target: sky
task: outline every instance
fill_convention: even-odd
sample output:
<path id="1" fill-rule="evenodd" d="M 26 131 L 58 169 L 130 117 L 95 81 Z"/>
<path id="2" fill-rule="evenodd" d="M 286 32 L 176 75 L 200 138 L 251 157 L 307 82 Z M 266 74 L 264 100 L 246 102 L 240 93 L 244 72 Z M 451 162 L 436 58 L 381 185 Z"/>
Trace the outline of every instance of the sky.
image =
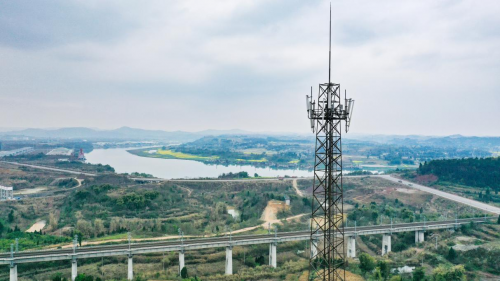
<path id="1" fill-rule="evenodd" d="M 43 1 L 15 0 L 0 2 L 0 128 L 27 128 L 85 127 L 111 129 L 126 126 L 147 129 L 195 131 L 210 129 L 241 129 L 251 131 L 310 133 L 305 100 L 311 86 L 316 93 L 318 84 L 328 82 L 328 41 L 329 1 L 277 0 L 185 0 L 173 1 L 79 0 Z M 500 0 L 469 1 L 449 0 L 400 1 L 355 1 L 332 1 L 332 82 L 339 83 L 355 101 L 351 129 L 354 134 L 486 135 L 500 137 Z"/>

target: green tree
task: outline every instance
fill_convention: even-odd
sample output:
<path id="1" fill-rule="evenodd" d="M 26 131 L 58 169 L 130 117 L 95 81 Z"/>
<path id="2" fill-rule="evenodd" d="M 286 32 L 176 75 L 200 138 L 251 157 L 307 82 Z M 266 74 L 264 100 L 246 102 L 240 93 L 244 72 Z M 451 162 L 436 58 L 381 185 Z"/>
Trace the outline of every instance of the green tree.
<path id="1" fill-rule="evenodd" d="M 390 267 L 388 262 L 387 261 L 381 260 L 382 261 L 378 261 L 377 265 L 380 270 L 381 275 L 384 280 L 387 280 L 390 275 Z"/>
<path id="2" fill-rule="evenodd" d="M 370 272 L 375 268 L 376 262 L 375 258 L 366 253 L 362 253 L 361 255 L 360 253 L 359 260 L 360 263 L 359 268 L 364 272 Z"/>
<path id="3" fill-rule="evenodd" d="M 78 274 L 76 278 L 75 277 L 75 281 L 94 281 L 94 277 L 90 275 L 82 274 Z"/>
<path id="4" fill-rule="evenodd" d="M 4 226 L 0 220 L 0 238 L 3 232 L 5 227 Z"/>
<path id="5" fill-rule="evenodd" d="M 433 271 L 433 280 L 436 281 L 465 281 L 466 279 L 465 270 L 463 265 L 459 265 L 451 267 L 450 266 L 440 265 Z"/>
<path id="6" fill-rule="evenodd" d="M 11 223 L 14 221 L 14 212 L 15 211 L 11 210 L 8 216 L 8 220 L 10 224 Z"/>
<path id="7" fill-rule="evenodd" d="M 453 261 L 455 260 L 457 256 L 456 251 L 452 248 L 454 247 L 450 247 L 449 251 L 447 256 L 448 260 Z"/>
<path id="8" fill-rule="evenodd" d="M 376 267 L 374 271 L 371 279 L 369 280 L 380 281 L 384 280 L 383 278 L 379 267 Z"/>
<path id="9" fill-rule="evenodd" d="M 422 267 L 417 267 L 413 272 L 413 276 L 412 280 L 415 281 L 421 281 L 425 280 L 425 269 Z"/>
<path id="10" fill-rule="evenodd" d="M 264 258 L 261 254 L 261 256 L 255 258 L 255 263 L 258 265 L 264 265 L 265 261 L 264 263 Z"/>
<path id="11" fill-rule="evenodd" d="M 390 281 L 402 281 L 402 279 L 400 275 L 396 275 L 392 276 L 389 280 Z"/>
<path id="12" fill-rule="evenodd" d="M 181 278 L 188 278 L 188 274 L 187 269 L 186 267 L 183 267 L 181 271 Z"/>
<path id="13" fill-rule="evenodd" d="M 500 224 L 500 214 L 497 221 L 497 224 Z"/>

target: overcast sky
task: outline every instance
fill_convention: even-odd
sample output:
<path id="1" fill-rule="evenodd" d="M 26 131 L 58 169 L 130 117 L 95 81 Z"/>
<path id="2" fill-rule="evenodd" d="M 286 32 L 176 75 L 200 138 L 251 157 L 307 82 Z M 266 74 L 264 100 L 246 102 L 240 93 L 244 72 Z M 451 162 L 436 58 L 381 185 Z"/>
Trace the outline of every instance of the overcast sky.
<path id="1" fill-rule="evenodd" d="M 0 127 L 68 127 L 81 126 L 108 129 L 126 126 L 150 129 L 195 131 L 209 129 L 240 129 L 258 131 L 309 132 L 304 99 L 312 85 L 317 92 L 318 83 L 328 82 L 328 1 L 279 0 L 173 1 L 74 0 L 44 1 L 11 0 L 0 2 Z M 500 135 L 500 0 L 465 1 L 396 1 L 332 1 L 332 80 L 356 100 L 351 132 L 375 134 L 470 135 Z"/>

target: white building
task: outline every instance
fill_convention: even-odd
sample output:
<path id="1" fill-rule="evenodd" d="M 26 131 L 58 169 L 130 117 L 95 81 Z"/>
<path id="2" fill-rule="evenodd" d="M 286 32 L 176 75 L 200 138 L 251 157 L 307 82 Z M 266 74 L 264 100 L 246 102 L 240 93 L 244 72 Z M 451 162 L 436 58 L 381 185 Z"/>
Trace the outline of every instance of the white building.
<path id="1" fill-rule="evenodd" d="M 286 205 L 289 206 L 290 204 L 290 197 L 286 195 L 284 197 Z"/>
<path id="2" fill-rule="evenodd" d="M 12 200 L 13 198 L 13 187 L 9 187 L 1 186 L 0 184 L 0 200 Z"/>

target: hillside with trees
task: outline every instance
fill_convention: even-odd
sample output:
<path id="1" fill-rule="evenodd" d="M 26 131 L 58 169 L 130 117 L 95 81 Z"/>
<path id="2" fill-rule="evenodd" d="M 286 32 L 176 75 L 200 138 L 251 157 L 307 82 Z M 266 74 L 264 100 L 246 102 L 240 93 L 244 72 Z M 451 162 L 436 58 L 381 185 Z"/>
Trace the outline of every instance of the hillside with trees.
<path id="1" fill-rule="evenodd" d="M 421 175 L 434 175 L 438 177 L 439 181 L 443 182 L 447 182 L 480 188 L 489 188 L 497 192 L 500 190 L 500 157 L 491 158 L 469 158 L 457 159 L 433 160 L 420 165 L 417 172 Z"/>

